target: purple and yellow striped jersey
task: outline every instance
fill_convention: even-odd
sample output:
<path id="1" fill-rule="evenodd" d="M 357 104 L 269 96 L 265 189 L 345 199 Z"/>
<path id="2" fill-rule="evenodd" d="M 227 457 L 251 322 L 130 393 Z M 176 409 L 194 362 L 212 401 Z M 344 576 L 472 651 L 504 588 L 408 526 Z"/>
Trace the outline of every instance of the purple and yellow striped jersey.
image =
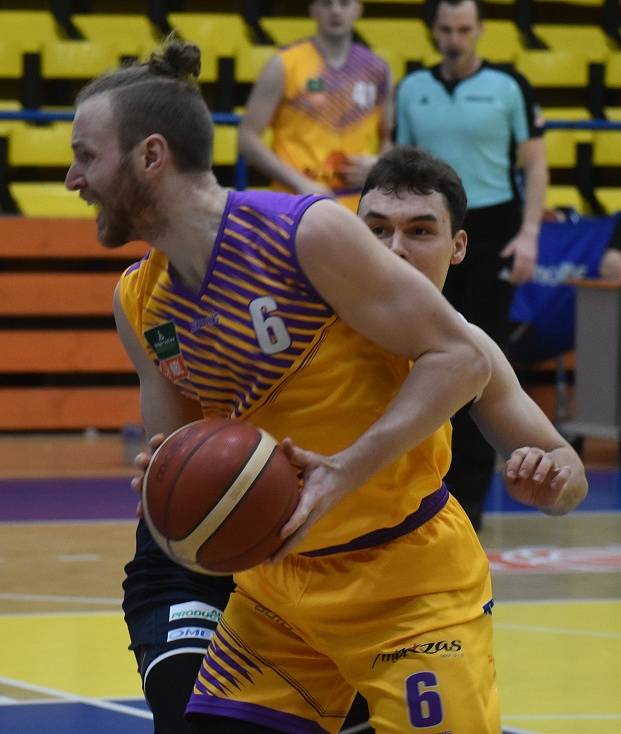
<path id="1" fill-rule="evenodd" d="M 348 327 L 314 289 L 298 263 L 295 246 L 296 231 L 303 213 L 320 198 L 267 192 L 230 192 L 202 287 L 197 293 L 185 289 L 165 256 L 155 249 L 123 274 L 120 285 L 121 302 L 129 320 L 152 359 L 183 394 L 199 402 L 205 415 L 217 414 L 250 420 L 280 440 L 289 435 L 301 447 L 330 455 L 353 443 L 383 412 L 409 372 L 408 360 L 389 354 Z M 422 499 L 439 487 L 450 460 L 450 428 L 448 424 L 340 503 L 312 529 L 299 550 L 316 549 L 344 543 L 372 531 L 396 525 L 417 509 Z"/>
<path id="2" fill-rule="evenodd" d="M 364 46 L 354 43 L 344 64 L 337 69 L 328 65 L 313 39 L 307 39 L 279 51 L 284 66 L 284 95 L 272 123 L 272 146 L 275 153 L 292 167 L 333 190 L 344 203 L 355 211 L 358 191 L 347 190 L 338 171 L 345 155 L 369 155 L 378 152 L 379 130 L 383 107 L 389 91 L 388 67 L 385 62 Z"/>

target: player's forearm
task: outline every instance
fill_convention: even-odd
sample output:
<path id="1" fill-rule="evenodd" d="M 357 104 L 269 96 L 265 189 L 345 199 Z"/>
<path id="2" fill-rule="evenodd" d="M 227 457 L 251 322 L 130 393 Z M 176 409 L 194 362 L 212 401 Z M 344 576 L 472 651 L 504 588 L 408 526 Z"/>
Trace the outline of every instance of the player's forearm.
<path id="1" fill-rule="evenodd" d="M 155 380 L 151 381 L 147 378 L 142 378 L 140 392 L 141 414 L 147 437 L 151 437 L 158 433 L 162 433 L 166 436 L 183 425 L 202 418 L 202 412 L 199 404 L 180 395 L 175 387 L 171 385 L 170 389 L 165 383 L 158 385 Z"/>
<path id="2" fill-rule="evenodd" d="M 524 207 L 522 220 L 521 231 L 535 237 L 539 234 L 545 202 L 545 195 L 548 182 L 548 172 L 545 160 L 541 161 L 537 159 L 531 163 L 526 169 L 525 187 L 524 194 Z"/>
<path id="3" fill-rule="evenodd" d="M 241 127 L 239 138 L 239 151 L 248 163 L 267 177 L 282 184 L 295 192 L 301 191 L 309 181 L 305 176 L 285 163 L 269 148 L 263 142 L 260 136 L 254 131 Z"/>
<path id="4" fill-rule="evenodd" d="M 479 393 L 484 387 L 489 377 L 489 362 L 485 354 L 471 344 L 452 345 L 448 352 L 428 352 L 419 358 L 401 388 L 384 413 L 356 442 L 335 457 L 351 478 L 351 486 L 360 486 L 374 474 L 398 459 L 401 455 L 415 447 L 443 425 L 456 411 Z"/>

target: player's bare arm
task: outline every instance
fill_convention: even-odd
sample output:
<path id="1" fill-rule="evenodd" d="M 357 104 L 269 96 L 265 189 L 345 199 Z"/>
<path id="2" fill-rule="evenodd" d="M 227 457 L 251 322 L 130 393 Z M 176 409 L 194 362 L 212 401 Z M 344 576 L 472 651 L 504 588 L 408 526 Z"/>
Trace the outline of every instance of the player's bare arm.
<path id="1" fill-rule="evenodd" d="M 132 481 L 132 488 L 139 492 L 141 488 L 143 475 L 153 452 L 165 437 L 181 426 L 203 417 L 197 402 L 185 398 L 171 382 L 164 377 L 149 357 L 126 317 L 121 302 L 118 286 L 114 297 L 114 314 L 117 330 L 124 347 L 139 377 L 141 414 L 146 433 L 149 438 L 149 451 L 139 453 L 134 462 L 140 473 Z"/>
<path id="2" fill-rule="evenodd" d="M 350 447 L 332 457 L 321 457 L 285 443 L 291 458 L 305 468 L 305 486 L 298 508 L 283 530 L 284 537 L 298 530 L 277 556 L 285 555 L 301 538 L 306 529 L 342 497 L 438 429 L 455 411 L 482 390 L 489 376 L 488 360 L 470 329 L 426 277 L 381 246 L 363 223 L 344 209 L 329 201 L 320 201 L 307 211 L 298 230 L 297 249 L 301 266 L 317 290 L 341 318 L 355 330 L 387 350 L 413 360 L 414 367 L 384 414 Z"/>
<path id="3" fill-rule="evenodd" d="M 504 475 L 510 496 L 525 504 L 535 506 L 549 514 L 564 514 L 575 508 L 586 496 L 588 487 L 583 464 L 575 451 L 558 432 L 540 408 L 522 388 L 511 366 L 498 346 L 478 327 L 471 325 L 489 356 L 491 364 L 491 377 L 479 400 L 472 405 L 471 414 L 488 442 L 506 459 Z"/>
<path id="4" fill-rule="evenodd" d="M 545 192 L 548 181 L 548 175 L 545 150 L 543 138 L 531 138 L 521 143 L 518 147 L 518 156 L 524 169 L 525 175 L 524 208 L 521 228 L 517 235 L 513 238 L 501 252 L 502 256 L 513 256 L 513 265 L 511 273 L 511 281 L 517 284 L 524 283 L 532 278 L 536 266 L 538 247 L 538 239 L 545 198 Z"/>
<path id="5" fill-rule="evenodd" d="M 282 161 L 262 140 L 262 136 L 272 120 L 284 94 L 284 70 L 282 61 L 279 56 L 274 56 L 267 64 L 256 82 L 249 96 L 244 117 L 239 128 L 239 151 L 249 163 L 268 177 L 281 183 L 298 193 L 303 194 L 324 191 L 325 187 L 311 180 Z"/>

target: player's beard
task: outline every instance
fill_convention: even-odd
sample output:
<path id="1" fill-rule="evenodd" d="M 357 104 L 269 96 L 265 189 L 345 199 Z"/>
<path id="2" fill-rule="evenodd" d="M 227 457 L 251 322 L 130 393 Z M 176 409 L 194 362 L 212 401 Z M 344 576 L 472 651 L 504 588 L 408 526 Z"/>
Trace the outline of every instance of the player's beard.
<path id="1" fill-rule="evenodd" d="M 131 168 L 131 162 L 127 159 L 123 159 L 120 164 L 116 176 L 112 177 L 114 184 L 114 189 L 106 198 L 106 202 L 100 200 L 101 211 L 97 219 L 98 237 L 102 245 L 108 248 L 118 248 L 133 240 L 146 239 L 144 229 L 153 229 L 153 219 L 157 218 L 155 202 L 153 195 L 145 184 L 137 179 Z"/>

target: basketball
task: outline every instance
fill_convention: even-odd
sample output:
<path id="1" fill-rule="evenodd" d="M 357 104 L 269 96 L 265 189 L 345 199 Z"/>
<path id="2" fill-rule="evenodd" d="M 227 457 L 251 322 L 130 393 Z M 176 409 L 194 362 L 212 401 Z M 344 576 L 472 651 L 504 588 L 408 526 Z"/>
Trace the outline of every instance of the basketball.
<path id="1" fill-rule="evenodd" d="M 295 469 L 276 440 L 269 433 L 248 423 L 220 418 L 210 418 L 185 425 L 173 433 L 156 449 L 144 476 L 142 498 L 144 517 L 155 541 L 170 558 L 193 571 L 209 574 L 227 574 L 250 568 L 264 561 L 282 545 L 280 531 L 297 505 L 300 483 Z"/>

